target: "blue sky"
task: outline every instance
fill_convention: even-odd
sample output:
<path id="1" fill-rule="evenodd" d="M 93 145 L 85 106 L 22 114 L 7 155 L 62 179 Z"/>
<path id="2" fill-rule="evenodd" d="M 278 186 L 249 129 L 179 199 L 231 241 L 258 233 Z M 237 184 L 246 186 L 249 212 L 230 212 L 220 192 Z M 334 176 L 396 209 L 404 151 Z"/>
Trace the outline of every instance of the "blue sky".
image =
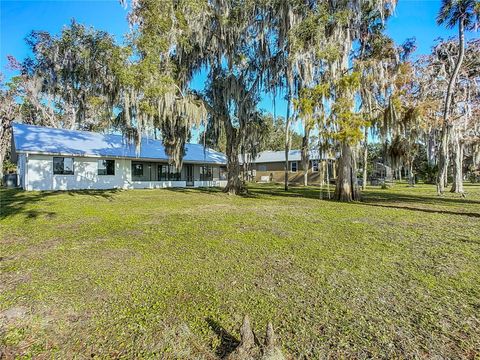
<path id="1" fill-rule="evenodd" d="M 28 49 L 23 40 L 31 30 L 43 30 L 53 33 L 57 33 L 74 18 L 79 22 L 110 33 L 121 43 L 124 34 L 128 32 L 129 28 L 126 20 L 127 10 L 122 7 L 118 0 L 85 0 L 81 1 L 73 0 L 30 1 L 22 0 L 0 0 L 0 70 L 8 77 L 12 75 L 5 67 L 7 63 L 5 55 L 12 55 L 20 60 L 28 56 Z M 402 43 L 406 39 L 414 36 L 417 40 L 417 50 L 416 55 L 427 54 L 438 37 L 456 36 L 455 30 L 450 30 L 437 26 L 435 20 L 440 4 L 440 0 L 399 0 L 395 15 L 387 22 L 387 33 L 398 43 Z M 272 111 L 272 99 L 268 96 L 264 96 L 259 107 L 267 111 Z M 193 87 L 201 90 L 206 77 L 201 75 L 195 79 Z M 285 101 L 277 100 L 277 114 L 284 115 L 286 111 Z M 467 34 L 467 38 L 471 38 L 479 34 Z"/>

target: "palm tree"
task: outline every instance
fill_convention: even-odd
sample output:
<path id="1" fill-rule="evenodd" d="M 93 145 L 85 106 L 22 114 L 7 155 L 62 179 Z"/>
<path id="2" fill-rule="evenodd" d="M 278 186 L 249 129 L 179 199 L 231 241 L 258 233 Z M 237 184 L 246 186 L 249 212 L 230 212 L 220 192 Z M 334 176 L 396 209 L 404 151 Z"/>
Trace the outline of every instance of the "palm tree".
<path id="1" fill-rule="evenodd" d="M 442 133 L 441 138 L 441 144 L 439 162 L 439 170 L 437 178 L 437 191 L 439 195 L 444 192 L 447 174 L 448 158 L 448 143 L 450 130 L 452 125 L 449 120 L 451 102 L 458 75 L 463 62 L 465 51 L 465 30 L 471 30 L 478 24 L 480 16 L 480 2 L 477 0 L 442 0 L 442 4 L 437 19 L 437 23 L 442 26 L 444 23 L 447 28 L 455 28 L 458 24 L 459 48 L 459 54 L 452 74 L 449 80 L 446 97 L 444 105 Z"/>

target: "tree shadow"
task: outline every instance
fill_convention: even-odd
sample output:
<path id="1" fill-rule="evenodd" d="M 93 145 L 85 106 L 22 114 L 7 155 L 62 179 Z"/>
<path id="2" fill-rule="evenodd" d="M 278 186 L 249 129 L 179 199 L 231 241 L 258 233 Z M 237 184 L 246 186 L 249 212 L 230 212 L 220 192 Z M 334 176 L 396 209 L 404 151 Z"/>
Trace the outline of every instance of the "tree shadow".
<path id="1" fill-rule="evenodd" d="M 26 219 L 35 219 L 43 215 L 53 217 L 57 214 L 53 212 L 34 209 L 26 209 L 31 205 L 42 201 L 53 193 L 46 193 L 42 192 L 34 193 L 28 193 L 24 191 L 15 189 L 8 189 L 6 190 L 0 190 L 0 219 L 2 219 L 19 214 L 24 214 Z"/>
<path id="2" fill-rule="evenodd" d="M 117 192 L 122 191 L 117 189 L 107 190 L 83 190 L 61 191 L 48 191 L 32 192 L 15 189 L 0 189 L 0 220 L 16 215 L 23 214 L 25 218 L 30 220 L 42 217 L 54 218 L 57 215 L 56 212 L 30 208 L 31 206 L 44 200 L 52 196 L 63 194 L 67 194 L 70 196 L 91 196 L 97 198 L 111 199 Z"/>
<path id="3" fill-rule="evenodd" d="M 461 212 L 446 210 L 434 209 L 430 209 L 418 207 L 403 206 L 387 205 L 378 204 L 365 202 L 360 202 L 357 204 L 368 206 L 386 208 L 396 209 L 400 210 L 415 211 L 428 213 L 432 213 L 452 215 L 457 215 L 478 218 L 480 218 L 480 213 L 470 212 Z"/>
<path id="4" fill-rule="evenodd" d="M 421 202 L 427 204 L 465 204 L 480 205 L 480 201 L 459 196 L 455 197 L 437 196 L 436 193 L 431 195 L 419 194 L 406 194 L 384 190 L 369 189 L 365 192 L 362 192 L 362 198 L 361 202 L 366 203 L 381 203 L 396 202 L 417 203 Z M 268 185 L 256 185 L 249 188 L 249 196 L 254 197 L 260 195 L 288 197 L 299 197 L 317 199 L 328 199 L 328 191 L 324 188 L 316 188 L 312 186 L 305 187 L 296 185 L 290 186 L 287 192 L 279 185 Z M 330 188 L 330 197 L 333 197 L 334 189 Z"/>
<path id="5" fill-rule="evenodd" d="M 406 194 L 401 194 L 393 192 L 383 191 L 370 191 L 362 194 L 362 202 L 367 203 L 389 203 L 394 202 L 413 203 L 417 203 L 421 202 L 427 204 L 444 204 L 446 205 L 451 204 L 455 205 L 456 204 L 473 204 L 471 205 L 479 204 L 480 206 L 480 201 L 466 198 L 459 197 L 453 197 L 437 196 L 436 194 L 428 195 Z"/>
<path id="6" fill-rule="evenodd" d="M 63 191 L 53 192 L 56 193 L 66 193 L 71 196 L 89 196 L 97 198 L 102 198 L 110 200 L 114 197 L 114 195 L 122 191 L 123 190 L 117 189 L 112 189 L 100 190 L 89 189 L 85 190 L 73 190 Z"/>
<path id="7" fill-rule="evenodd" d="M 319 189 L 311 188 L 305 188 L 301 186 L 292 186 L 287 193 L 278 186 L 265 185 L 265 187 L 261 186 L 247 187 L 247 191 L 236 196 L 244 198 L 257 198 L 268 199 L 277 196 L 318 199 L 321 192 Z M 221 187 L 168 187 L 160 189 L 180 193 L 192 194 L 193 193 L 216 194 L 221 194 L 228 195 Z M 323 190 L 326 198 L 327 191 Z M 333 190 L 330 195 L 333 196 Z"/>
<path id="8" fill-rule="evenodd" d="M 252 187 L 248 187 L 248 193 L 243 196 L 246 197 L 256 198 L 263 197 L 263 198 L 270 197 L 279 197 L 298 198 L 321 199 L 327 199 L 328 193 L 326 189 L 315 188 L 311 186 L 307 187 L 292 185 L 289 186 L 289 190 L 286 191 L 278 185 L 257 185 Z M 333 191 L 332 189 L 329 196 L 333 196 Z"/>
<path id="9" fill-rule="evenodd" d="M 471 212 L 463 211 L 464 207 L 480 205 L 480 201 L 468 198 L 447 196 L 438 196 L 432 190 L 432 195 L 423 193 L 417 194 L 413 192 L 408 194 L 385 190 L 368 189 L 367 191 L 362 193 L 362 201 L 351 203 L 354 204 L 387 208 L 393 208 L 402 210 L 444 214 L 465 216 L 469 217 L 480 218 L 480 212 L 470 211 Z M 249 187 L 249 192 L 245 197 L 269 199 L 277 197 L 298 198 L 321 199 L 325 201 L 335 201 L 332 199 L 328 199 L 328 194 L 326 189 L 298 186 L 290 186 L 287 192 L 279 185 L 268 185 L 257 185 Z M 437 206 L 452 206 L 454 209 L 437 208 Z M 334 189 L 330 189 L 330 196 L 333 197 Z"/>
<path id="10" fill-rule="evenodd" d="M 225 358 L 236 349 L 240 342 L 237 338 L 230 333 L 224 328 L 216 321 L 209 317 L 206 321 L 211 329 L 215 332 L 220 339 L 220 344 L 216 351 L 216 355 L 221 358 Z"/>
<path id="11" fill-rule="evenodd" d="M 165 187 L 167 188 L 162 188 L 158 190 L 165 190 L 174 192 L 179 193 L 192 194 L 192 193 L 213 194 L 223 194 L 222 188 L 214 187 Z"/>
<path id="12" fill-rule="evenodd" d="M 376 207 L 391 208 L 410 211 L 416 211 L 428 213 L 435 213 L 451 215 L 458 215 L 477 218 L 480 218 L 480 211 L 464 211 L 468 208 L 471 210 L 480 210 L 480 201 L 472 199 L 460 197 L 459 195 L 455 197 L 448 196 L 439 196 L 434 193 L 432 195 L 409 193 L 410 194 L 382 191 L 370 190 L 362 195 L 362 200 L 359 204 Z M 444 206 L 452 207 L 452 209 L 445 209 Z M 438 208 L 440 206 L 443 208 Z"/>

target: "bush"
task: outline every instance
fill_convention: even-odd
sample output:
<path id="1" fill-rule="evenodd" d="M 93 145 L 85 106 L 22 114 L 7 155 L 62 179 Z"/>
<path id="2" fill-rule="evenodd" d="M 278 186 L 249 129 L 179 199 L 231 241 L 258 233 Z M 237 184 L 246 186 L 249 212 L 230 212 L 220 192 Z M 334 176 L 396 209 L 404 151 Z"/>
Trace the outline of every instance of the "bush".
<path id="1" fill-rule="evenodd" d="M 480 175 L 475 174 L 477 173 L 472 172 L 470 174 L 469 172 L 468 178 L 471 183 L 479 183 L 480 181 Z"/>
<path id="2" fill-rule="evenodd" d="M 9 160 L 5 160 L 3 164 L 3 172 L 4 174 L 15 173 L 16 171 L 16 165 Z"/>
<path id="3" fill-rule="evenodd" d="M 436 165 L 432 165 L 426 164 L 419 175 L 423 178 L 424 182 L 428 184 L 435 184 L 438 172 L 438 166 Z"/>

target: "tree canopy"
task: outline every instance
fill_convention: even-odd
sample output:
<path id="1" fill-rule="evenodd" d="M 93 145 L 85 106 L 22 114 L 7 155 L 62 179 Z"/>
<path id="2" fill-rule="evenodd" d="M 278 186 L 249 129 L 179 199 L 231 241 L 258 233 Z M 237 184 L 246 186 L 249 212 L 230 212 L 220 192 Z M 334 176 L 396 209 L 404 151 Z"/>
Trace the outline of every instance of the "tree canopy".
<path id="1" fill-rule="evenodd" d="M 6 135 L 13 117 L 43 125 L 99 131 L 113 129 L 121 131 L 127 140 L 140 146 L 142 134 L 161 138 L 171 162 L 180 169 L 182 165 L 186 142 L 191 140 L 193 131 L 202 131 L 200 138 L 205 144 L 225 152 L 228 159 L 228 184 L 225 191 L 236 194 L 245 190 L 240 177 L 240 158 L 254 155 L 263 150 L 286 150 L 286 186 L 288 182 L 288 148 L 301 148 L 304 167 L 308 168 L 310 148 L 318 148 L 322 154 L 338 155 L 335 199 L 346 201 L 359 199 L 357 176 L 362 176 L 366 185 L 369 137 L 383 144 L 383 162 L 388 162 L 400 176 L 403 168 L 413 181 L 413 165 L 420 154 L 426 154 L 429 167 L 439 166 L 439 192 L 447 181 L 450 155 L 453 155 L 454 191 L 464 191 L 458 185 L 463 173 L 462 159 L 472 159 L 471 167 L 475 168 L 478 155 L 479 50 L 478 40 L 463 41 L 464 30 L 473 30 L 479 23 L 480 5 L 474 0 L 444 0 L 439 10 L 438 22 L 449 27 L 459 26 L 459 38 L 439 40 L 429 55 L 416 60 L 410 59 L 416 44 L 412 38 L 399 46 L 385 34 L 385 24 L 395 7 L 396 1 L 350 0 L 331 1 L 243 0 L 124 0 L 131 29 L 124 44 L 118 45 L 108 33 L 90 28 L 73 21 L 57 35 L 33 30 L 26 40 L 33 56 L 21 61 L 10 58 L 10 66 L 19 72 L 2 89 L 2 132 L 2 160 L 6 155 Z M 287 113 L 284 118 L 260 111 L 259 106 L 261 96 L 286 99 Z M 207 73 L 207 80 L 203 91 L 192 90 L 192 81 L 199 72 Z M 292 129 L 294 124 L 303 128 L 302 136 Z M 363 167 L 363 175 L 357 171 L 358 163 Z"/>

